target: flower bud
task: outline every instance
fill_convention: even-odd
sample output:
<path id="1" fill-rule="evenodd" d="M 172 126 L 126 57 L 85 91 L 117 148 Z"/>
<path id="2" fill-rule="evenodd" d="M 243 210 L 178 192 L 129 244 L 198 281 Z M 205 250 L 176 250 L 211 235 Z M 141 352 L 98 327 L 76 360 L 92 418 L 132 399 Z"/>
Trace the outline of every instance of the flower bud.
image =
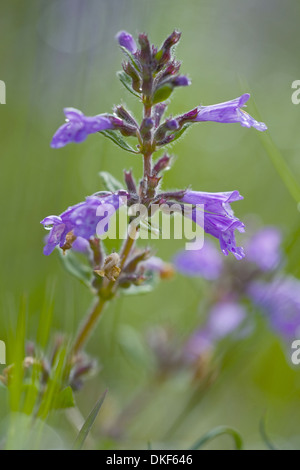
<path id="1" fill-rule="evenodd" d="M 141 78 L 136 70 L 131 63 L 127 62 L 122 64 L 123 69 L 126 74 L 132 79 L 132 87 L 136 92 L 141 93 Z"/>
<path id="2" fill-rule="evenodd" d="M 155 164 L 153 168 L 153 175 L 157 175 L 164 170 L 167 170 L 170 166 L 170 162 L 171 164 L 172 157 L 167 154 L 166 154 L 158 160 Z"/>
<path id="3" fill-rule="evenodd" d="M 130 34 L 125 31 L 121 31 L 116 35 L 116 39 L 118 40 L 120 46 L 121 46 L 128 50 L 129 52 L 134 53 L 136 52 L 137 48 L 136 44 L 133 38 Z"/>
<path id="4" fill-rule="evenodd" d="M 171 48 L 180 40 L 181 34 L 181 33 L 175 30 L 170 36 L 166 39 L 161 48 L 156 54 L 155 59 L 157 60 L 158 64 L 158 69 L 162 68 L 161 67 L 169 62 L 171 58 Z"/>

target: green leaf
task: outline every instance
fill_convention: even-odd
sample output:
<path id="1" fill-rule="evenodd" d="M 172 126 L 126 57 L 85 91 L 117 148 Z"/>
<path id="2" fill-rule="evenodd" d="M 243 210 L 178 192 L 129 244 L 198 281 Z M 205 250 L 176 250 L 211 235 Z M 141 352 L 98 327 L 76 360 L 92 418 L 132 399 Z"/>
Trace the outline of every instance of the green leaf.
<path id="1" fill-rule="evenodd" d="M 136 150 L 135 150 L 121 137 L 117 131 L 111 130 L 107 130 L 105 131 L 101 131 L 100 133 L 104 135 L 104 136 L 108 138 L 122 149 L 135 154 L 139 154 L 140 152 Z"/>
<path id="2" fill-rule="evenodd" d="M 260 424 L 259 428 L 262 439 L 266 445 L 269 450 L 279 450 L 271 441 L 268 436 L 266 432 L 265 423 L 265 417 L 262 417 L 260 421 Z"/>
<path id="3" fill-rule="evenodd" d="M 169 83 L 166 83 L 166 84 L 160 87 L 156 90 L 152 99 L 152 104 L 156 104 L 166 100 L 168 99 L 173 91 L 174 87 Z"/>
<path id="4" fill-rule="evenodd" d="M 120 46 L 123 53 L 127 56 L 131 63 L 135 68 L 138 72 L 142 72 L 141 71 L 136 61 L 136 60 L 129 50 L 122 46 Z"/>
<path id="5" fill-rule="evenodd" d="M 73 252 L 69 249 L 64 255 L 61 249 L 58 249 L 59 256 L 65 269 L 71 274 L 82 282 L 82 283 L 90 288 L 92 276 L 91 269 L 80 260 L 78 256 Z"/>
<path id="6" fill-rule="evenodd" d="M 115 192 L 121 189 L 123 189 L 123 185 L 113 176 L 108 172 L 104 171 L 102 171 L 98 173 L 104 186 L 107 190 L 111 192 Z"/>
<path id="7" fill-rule="evenodd" d="M 107 389 L 97 402 L 87 418 L 79 432 L 79 433 L 75 441 L 73 446 L 73 450 L 78 450 L 82 449 L 84 443 L 96 418 L 104 401 L 105 397 L 107 393 Z"/>
<path id="8" fill-rule="evenodd" d="M 220 426 L 213 429 L 207 433 L 194 443 L 189 449 L 190 450 L 197 450 L 204 446 L 206 443 L 212 440 L 221 435 L 227 435 L 225 434 L 231 435 L 233 439 L 235 444 L 235 449 L 237 450 L 241 450 L 243 446 L 243 441 L 241 435 L 235 430 L 229 427 L 225 426 Z"/>
<path id="9" fill-rule="evenodd" d="M 59 392 L 56 396 L 53 403 L 52 408 L 55 409 L 64 409 L 72 407 L 76 406 L 75 405 L 74 398 L 72 388 L 69 386 Z"/>
<path id="10" fill-rule="evenodd" d="M 139 94 L 132 88 L 132 81 L 130 77 L 124 72 L 123 71 L 119 71 L 118 73 L 117 71 L 117 76 L 126 89 L 136 97 L 140 99 L 141 98 Z"/>

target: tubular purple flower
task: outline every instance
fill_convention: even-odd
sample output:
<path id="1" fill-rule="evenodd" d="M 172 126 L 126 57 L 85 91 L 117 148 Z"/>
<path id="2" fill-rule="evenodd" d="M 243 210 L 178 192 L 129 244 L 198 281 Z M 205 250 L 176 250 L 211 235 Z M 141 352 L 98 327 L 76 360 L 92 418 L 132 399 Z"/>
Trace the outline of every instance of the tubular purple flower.
<path id="1" fill-rule="evenodd" d="M 209 240 L 205 240 L 203 248 L 195 251 L 189 250 L 184 250 L 176 254 L 173 261 L 178 271 L 183 274 L 189 276 L 197 276 L 202 277 L 208 280 L 216 280 L 221 274 L 223 266 L 223 261 L 222 256 L 213 243 Z"/>
<path id="2" fill-rule="evenodd" d="M 44 255 L 50 255 L 57 245 L 61 247 L 66 243 L 66 235 L 72 231 L 75 236 L 87 240 L 96 235 L 96 229 L 100 221 L 104 218 L 104 214 L 100 215 L 97 215 L 97 210 L 100 205 L 111 206 L 110 217 L 124 202 L 124 198 L 128 197 L 123 190 L 117 193 L 111 193 L 101 196 L 88 196 L 85 201 L 70 207 L 59 216 L 51 216 L 47 217 L 41 221 L 45 228 L 51 230 L 44 249 Z M 108 229 L 107 223 L 103 228 L 102 234 Z"/>
<path id="3" fill-rule="evenodd" d="M 182 202 L 194 205 L 204 205 L 204 231 L 215 237 L 219 240 L 222 252 L 226 255 L 230 252 L 232 252 L 238 261 L 245 256 L 244 253 L 243 248 L 236 246 L 234 231 L 244 232 L 244 224 L 238 219 L 234 215 L 233 211 L 230 206 L 230 203 L 243 199 L 243 198 L 238 191 L 215 193 L 210 193 L 191 191 L 187 191 L 179 201 Z M 185 214 L 195 222 L 197 222 L 197 212 L 199 208 L 195 207 L 190 214 Z"/>
<path id="4" fill-rule="evenodd" d="M 251 116 L 240 108 L 244 107 L 250 97 L 251 96 L 247 93 L 233 100 L 209 106 L 200 106 L 198 109 L 198 113 L 196 117 L 191 120 L 195 122 L 210 121 L 225 123 L 240 123 L 244 127 L 253 127 L 260 131 L 264 131 L 267 130 L 267 126 L 262 122 L 258 122 Z"/>
<path id="5" fill-rule="evenodd" d="M 274 279 L 271 283 L 255 281 L 249 286 L 248 293 L 253 302 L 261 308 L 266 314 L 273 329 L 285 339 L 289 341 L 296 338 L 300 332 L 300 280 L 291 276 Z"/>
<path id="6" fill-rule="evenodd" d="M 211 212 L 216 213 L 220 213 L 224 214 L 233 215 L 233 212 L 230 206 L 230 202 L 235 202 L 243 199 L 243 196 L 237 190 L 226 192 L 211 193 L 198 191 L 187 190 L 181 199 L 181 202 L 194 205 L 198 205 L 202 204 L 205 205 L 205 210 Z"/>
<path id="7" fill-rule="evenodd" d="M 249 241 L 246 250 L 248 260 L 254 263 L 263 271 L 267 271 L 275 269 L 279 264 L 281 259 L 281 255 L 280 246 L 282 239 L 280 231 L 274 227 L 265 227 L 253 235 Z"/>
<path id="8" fill-rule="evenodd" d="M 106 115 L 102 114 L 91 117 L 85 115 L 80 111 L 74 108 L 65 108 L 64 111 L 67 122 L 58 129 L 54 135 L 51 144 L 51 148 L 60 148 L 72 142 L 79 143 L 85 140 L 88 134 L 99 132 L 105 130 L 114 128 L 114 122 Z"/>
<path id="9" fill-rule="evenodd" d="M 136 52 L 137 48 L 135 41 L 131 35 L 125 31 L 121 31 L 116 35 L 116 39 L 118 40 L 120 46 L 124 47 L 125 48 L 130 52 L 134 54 Z"/>

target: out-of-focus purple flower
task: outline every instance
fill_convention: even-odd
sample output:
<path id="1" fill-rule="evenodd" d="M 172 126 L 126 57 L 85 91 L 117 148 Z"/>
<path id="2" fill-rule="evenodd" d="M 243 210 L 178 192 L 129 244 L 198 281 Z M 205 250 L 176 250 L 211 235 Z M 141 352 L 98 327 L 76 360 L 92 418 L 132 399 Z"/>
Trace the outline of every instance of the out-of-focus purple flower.
<path id="1" fill-rule="evenodd" d="M 278 265 L 281 259 L 281 255 L 280 246 L 282 239 L 280 231 L 274 227 L 267 227 L 260 230 L 253 235 L 249 241 L 246 249 L 247 259 L 252 262 L 256 264 L 262 271 L 266 271 L 275 269 Z"/>
<path id="2" fill-rule="evenodd" d="M 208 353 L 214 349 L 214 343 L 212 339 L 209 331 L 204 326 L 204 328 L 196 330 L 189 338 L 183 348 L 183 356 L 186 358 L 187 362 L 193 362 L 195 361 L 204 354 Z"/>
<path id="3" fill-rule="evenodd" d="M 120 46 L 124 47 L 126 49 L 130 52 L 134 54 L 136 52 L 137 48 L 134 38 L 128 32 L 124 31 L 120 31 L 116 36 L 117 41 L 118 41 Z"/>
<path id="4" fill-rule="evenodd" d="M 258 122 L 251 116 L 240 108 L 244 107 L 250 97 L 251 96 L 247 93 L 233 100 L 209 106 L 200 106 L 198 109 L 198 113 L 196 117 L 191 120 L 198 122 L 207 121 L 211 121 L 223 123 L 239 123 L 243 126 L 248 128 L 253 127 L 260 131 L 265 131 L 268 127 L 262 122 Z"/>
<path id="5" fill-rule="evenodd" d="M 187 341 L 184 348 L 184 354 L 188 361 L 194 361 L 201 356 L 201 355 L 214 349 L 218 341 L 235 332 L 239 329 L 246 318 L 246 312 L 243 306 L 233 301 L 225 301 L 214 305 L 210 312 L 209 317 L 205 325 L 194 332 Z"/>
<path id="6" fill-rule="evenodd" d="M 270 283 L 262 282 L 253 282 L 249 287 L 248 292 L 251 298 L 266 314 L 273 329 L 287 340 L 290 340 L 298 336 L 300 332 L 300 280 L 290 276 L 278 278 Z"/>
<path id="7" fill-rule="evenodd" d="M 184 250 L 178 253 L 177 254 L 174 259 L 174 263 L 178 271 L 187 276 L 201 276 L 208 280 L 215 280 L 220 276 L 223 265 L 223 261 L 220 253 L 212 242 L 205 240 L 204 245 L 202 249 L 193 251 L 191 250 Z"/>
<path id="8" fill-rule="evenodd" d="M 207 328 L 209 332 L 212 339 L 217 340 L 223 338 L 228 335 L 232 333 L 238 329 L 246 318 L 246 311 L 243 306 L 236 302 L 232 301 L 223 301 L 225 302 L 220 302 L 214 305 L 210 312 L 209 317 L 207 324 Z"/>
<path id="9" fill-rule="evenodd" d="M 102 114 L 91 117 L 85 115 L 80 111 L 74 108 L 65 108 L 64 111 L 67 122 L 60 127 L 59 128 L 54 135 L 51 144 L 51 148 L 60 148 L 72 142 L 79 143 L 85 140 L 88 134 L 99 132 L 105 130 L 114 128 L 114 122 L 106 115 Z"/>
<path id="10" fill-rule="evenodd" d="M 237 191 L 218 193 L 209 193 L 192 191 L 188 191 L 179 199 L 182 202 L 194 205 L 204 205 L 204 231 L 215 237 L 219 240 L 222 252 L 226 255 L 231 251 L 237 259 L 242 259 L 245 255 L 242 247 L 237 247 L 235 239 L 234 232 L 236 229 L 240 232 L 244 232 L 244 225 L 240 220 L 235 217 L 230 205 L 230 203 L 244 198 Z M 190 214 L 186 215 L 197 223 L 197 212 L 199 208 L 195 207 Z"/>
<path id="11" fill-rule="evenodd" d="M 103 196 L 88 196 L 85 201 L 70 207 L 59 216 L 51 216 L 47 217 L 40 222 L 44 225 L 44 227 L 51 230 L 44 249 L 44 254 L 48 255 L 58 246 L 62 247 L 66 241 L 66 235 L 72 231 L 75 236 L 87 240 L 96 235 L 96 228 L 98 232 L 98 223 L 104 219 L 104 215 L 97 215 L 97 210 L 100 205 L 113 208 L 112 209 L 109 214 L 111 215 L 123 204 L 125 195 L 123 191 L 114 194 L 110 193 Z M 103 228 L 102 234 L 108 229 L 107 223 Z M 98 237 L 102 233 L 97 233 Z"/>

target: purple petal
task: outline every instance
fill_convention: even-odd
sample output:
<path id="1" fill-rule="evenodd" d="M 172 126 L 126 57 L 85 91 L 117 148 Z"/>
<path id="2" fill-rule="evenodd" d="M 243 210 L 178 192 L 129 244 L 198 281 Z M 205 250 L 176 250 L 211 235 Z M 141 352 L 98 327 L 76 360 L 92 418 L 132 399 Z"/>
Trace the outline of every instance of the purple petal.
<path id="1" fill-rule="evenodd" d="M 205 210 L 210 212 L 221 213 L 232 215 L 232 211 L 229 205 L 232 201 L 233 202 L 244 199 L 237 190 L 228 192 L 211 193 L 194 191 L 191 190 L 186 192 L 180 200 L 182 202 L 194 205 L 202 204 L 205 206 Z"/>
<path id="2" fill-rule="evenodd" d="M 49 216 L 45 218 L 40 222 L 40 223 L 44 225 L 45 226 L 56 225 L 62 223 L 62 221 L 61 217 L 55 216 Z"/>
<path id="3" fill-rule="evenodd" d="M 96 115 L 98 116 L 90 117 L 84 117 L 84 119 L 85 129 L 88 134 L 98 132 L 109 129 L 111 129 L 114 127 L 110 119 L 104 115 Z"/>
<path id="4" fill-rule="evenodd" d="M 233 211 L 230 206 L 230 202 L 236 201 L 242 199 L 242 196 L 236 191 L 221 193 L 204 193 L 191 191 L 187 191 L 179 201 L 190 203 L 196 206 L 190 213 L 184 213 L 184 215 L 190 218 L 196 223 L 200 223 L 197 216 L 199 211 L 204 211 L 204 226 L 203 228 L 205 232 L 213 236 L 219 240 L 222 252 L 226 255 L 230 252 L 232 252 L 238 261 L 245 256 L 242 248 L 236 246 L 234 231 L 244 232 L 244 224 L 235 217 Z M 200 222 L 203 218 L 203 217 L 199 217 Z"/>
<path id="5" fill-rule="evenodd" d="M 72 249 L 78 252 L 85 253 L 90 250 L 90 246 L 88 241 L 85 239 L 81 237 L 77 237 L 75 241 L 72 244 Z"/>
<path id="6" fill-rule="evenodd" d="M 67 122 L 58 129 L 54 135 L 51 144 L 51 148 L 60 148 L 70 143 L 80 143 L 85 140 L 88 134 L 94 133 L 108 129 L 114 128 L 114 122 L 106 115 L 97 115 L 92 117 L 86 116 L 80 111 L 74 108 L 65 108 L 64 112 L 67 119 Z"/>
<path id="7" fill-rule="evenodd" d="M 84 116 L 84 114 L 79 110 L 75 108 L 69 107 L 68 108 L 64 108 L 64 112 L 66 119 L 72 121 L 77 119 L 77 120 L 81 121 Z"/>
<path id="8" fill-rule="evenodd" d="M 268 128 L 264 123 L 256 121 L 253 117 L 241 109 L 248 100 L 250 96 L 249 94 L 245 94 L 233 100 L 209 106 L 203 106 L 199 108 L 197 116 L 193 120 L 198 122 L 203 121 L 211 121 L 223 123 L 239 123 L 245 127 L 253 127 L 260 131 L 264 131 Z"/>

